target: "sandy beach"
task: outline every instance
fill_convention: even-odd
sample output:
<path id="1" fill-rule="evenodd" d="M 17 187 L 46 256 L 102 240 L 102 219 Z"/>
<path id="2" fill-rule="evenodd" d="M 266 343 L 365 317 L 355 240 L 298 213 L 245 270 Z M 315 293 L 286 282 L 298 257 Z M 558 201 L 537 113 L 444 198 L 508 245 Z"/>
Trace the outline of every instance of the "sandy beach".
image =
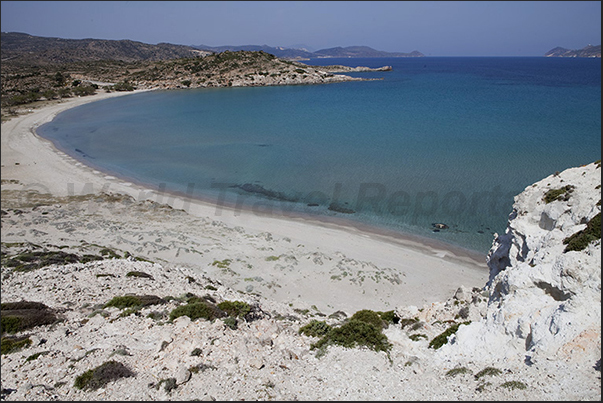
<path id="1" fill-rule="evenodd" d="M 431 344 L 458 323 L 460 333 L 482 324 L 499 305 L 485 288 L 489 273 L 485 258 L 431 241 L 368 231 L 308 218 L 259 214 L 161 193 L 95 170 L 71 158 L 34 133 L 36 128 L 66 109 L 123 93 L 102 94 L 68 100 L 40 108 L 2 123 L 2 231 L 3 255 L 2 280 L 3 324 L 12 304 L 42 304 L 59 319 L 16 333 L 31 345 L 2 355 L 1 400 L 117 401 L 220 400 L 421 400 L 600 400 L 600 329 L 589 329 L 567 343 L 568 357 L 552 355 L 525 361 L 523 344 L 503 332 L 490 334 L 494 341 L 483 343 L 484 332 L 469 336 L 469 348 L 454 350 L 454 341 L 437 350 Z M 325 326 L 343 327 L 356 312 L 367 309 L 380 312 L 392 311 L 399 321 L 383 325 L 382 333 L 391 345 L 387 353 L 364 346 L 349 348 L 333 344 L 321 352 L 313 347 L 318 337 L 300 332 L 302 327 L 321 320 Z M 203 318 L 171 317 L 175 311 L 191 304 L 189 298 L 202 298 L 205 303 L 245 303 L 251 311 L 244 317 Z M 72 253 L 82 257 L 98 255 L 109 249 L 117 256 L 83 262 L 51 264 L 31 270 L 19 270 L 4 257 L 34 255 L 33 251 Z M 119 376 L 94 389 L 79 388 L 78 381 L 109 363 Z M 123 296 L 143 296 L 155 303 L 131 309 L 108 306 L 108 301 Z M 541 303 L 544 292 L 537 287 L 535 291 Z M 600 243 L 595 248 L 600 265 Z"/>
<path id="2" fill-rule="evenodd" d="M 58 230 L 51 220 L 35 225 L 36 241 L 54 244 L 76 244 L 83 240 L 116 249 L 128 249 L 142 257 L 167 264 L 185 265 L 217 279 L 238 290 L 260 294 L 278 301 L 313 306 L 326 313 L 341 310 L 352 312 L 361 309 L 387 310 L 399 305 L 419 305 L 447 299 L 461 286 L 482 288 L 489 277 L 484 258 L 449 247 L 406 237 L 392 237 L 316 220 L 259 214 L 249 210 L 237 210 L 217 205 L 161 193 L 92 169 L 58 150 L 48 141 L 34 134 L 36 127 L 51 120 L 60 112 L 84 103 L 119 96 L 124 93 L 112 92 L 86 97 L 69 99 L 12 119 L 2 124 L 2 175 L 3 207 L 9 207 L 11 197 L 22 202 L 43 194 L 64 202 L 86 194 L 110 193 L 124 195 L 122 200 L 110 203 L 98 203 L 89 200 L 78 203 L 68 203 L 74 211 L 64 218 L 72 217 L 79 222 L 70 233 Z M 5 225 L 2 232 L 2 242 L 17 242 L 31 237 L 16 230 L 24 223 L 16 223 L 14 227 Z M 228 271 L 211 263 L 230 259 Z M 170 205 L 170 214 L 165 214 L 161 205 Z"/>

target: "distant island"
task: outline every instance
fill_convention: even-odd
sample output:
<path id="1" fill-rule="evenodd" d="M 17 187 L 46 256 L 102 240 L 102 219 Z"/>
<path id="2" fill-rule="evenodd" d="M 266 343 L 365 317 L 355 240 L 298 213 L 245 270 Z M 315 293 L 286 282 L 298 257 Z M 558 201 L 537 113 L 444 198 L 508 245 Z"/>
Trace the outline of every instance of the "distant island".
<path id="1" fill-rule="evenodd" d="M 294 60 L 305 60 L 315 58 L 369 58 L 392 57 L 424 57 L 424 54 L 416 50 L 408 53 L 379 51 L 366 46 L 333 47 L 312 52 L 306 49 L 275 47 L 264 45 L 224 46 L 212 47 L 204 45 L 193 45 L 192 48 L 203 51 L 219 53 L 225 51 L 263 51 L 274 55 L 280 58 Z"/>
<path id="2" fill-rule="evenodd" d="M 589 45 L 581 49 L 576 50 L 572 50 L 560 47 L 556 47 L 545 53 L 544 57 L 580 57 L 601 58 L 601 45 L 591 46 L 593 45 Z"/>

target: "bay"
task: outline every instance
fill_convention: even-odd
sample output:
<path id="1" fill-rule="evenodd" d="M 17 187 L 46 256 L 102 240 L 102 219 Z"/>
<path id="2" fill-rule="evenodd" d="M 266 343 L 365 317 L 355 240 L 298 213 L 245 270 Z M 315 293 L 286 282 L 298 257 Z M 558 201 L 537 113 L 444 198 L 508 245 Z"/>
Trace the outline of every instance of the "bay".
<path id="1" fill-rule="evenodd" d="M 188 194 L 194 197 L 253 208 L 277 215 L 296 213 L 338 219 L 402 233 L 428 237 L 482 253 L 489 249 L 495 232 L 503 233 L 512 208 L 513 196 L 540 179 L 567 168 L 586 164 L 601 158 L 601 59 L 553 58 L 427 58 L 315 59 L 305 62 L 312 65 L 339 64 L 370 67 L 393 66 L 393 71 L 349 74 L 381 80 L 318 85 L 175 90 L 140 93 L 86 104 L 62 113 L 38 129 L 39 134 L 53 141 L 59 148 L 90 166 L 156 188 Z M 445 229 L 434 228 L 435 223 L 447 224 Z"/>

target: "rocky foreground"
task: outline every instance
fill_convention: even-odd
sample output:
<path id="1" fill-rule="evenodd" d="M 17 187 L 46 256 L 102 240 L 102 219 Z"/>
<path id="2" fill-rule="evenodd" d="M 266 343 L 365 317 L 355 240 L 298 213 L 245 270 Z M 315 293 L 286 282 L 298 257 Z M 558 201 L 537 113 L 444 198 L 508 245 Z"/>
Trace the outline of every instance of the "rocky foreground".
<path id="1" fill-rule="evenodd" d="M 312 306 L 305 309 L 232 288 L 193 269 L 149 262 L 101 248 L 89 253 L 61 252 L 57 245 L 37 245 L 35 235 L 27 243 L 6 244 L 4 224 L 20 214 L 18 208 L 3 209 L 2 280 L 2 400 L 523 400 L 600 400 L 601 315 L 600 162 L 551 175 L 517 195 L 506 233 L 497 236 L 487 259 L 491 277 L 482 288 L 460 288 L 448 300 L 423 306 L 399 306 L 387 312 L 364 310 L 357 312 L 332 311 L 324 313 Z M 228 266 L 228 262 L 218 260 L 213 267 Z"/>

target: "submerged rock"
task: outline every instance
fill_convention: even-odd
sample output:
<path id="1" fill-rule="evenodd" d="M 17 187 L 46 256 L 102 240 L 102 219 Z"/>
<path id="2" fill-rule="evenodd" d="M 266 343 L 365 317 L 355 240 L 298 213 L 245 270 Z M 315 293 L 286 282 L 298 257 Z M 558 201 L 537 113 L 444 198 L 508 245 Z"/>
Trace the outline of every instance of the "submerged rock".
<path id="1" fill-rule="evenodd" d="M 341 205 L 337 203 L 331 203 L 328 208 L 328 210 L 346 214 L 354 214 L 355 212 L 354 210 Z"/>

